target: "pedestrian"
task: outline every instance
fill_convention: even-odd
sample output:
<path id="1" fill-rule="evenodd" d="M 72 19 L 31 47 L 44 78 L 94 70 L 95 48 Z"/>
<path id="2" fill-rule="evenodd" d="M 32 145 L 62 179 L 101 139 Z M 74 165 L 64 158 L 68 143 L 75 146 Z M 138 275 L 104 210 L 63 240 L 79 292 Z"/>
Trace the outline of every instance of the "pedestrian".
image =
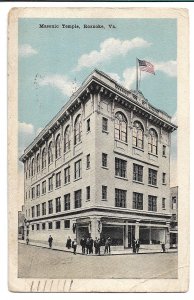
<path id="1" fill-rule="evenodd" d="M 98 247 L 97 243 L 98 245 L 98 241 L 97 236 L 94 241 L 95 254 L 99 253 L 97 252 L 98 248 L 97 245 Z"/>
<path id="2" fill-rule="evenodd" d="M 83 236 L 80 241 L 80 244 L 82 248 L 82 254 L 85 254 L 86 242 L 86 240 Z"/>
<path id="3" fill-rule="evenodd" d="M 140 242 L 138 238 L 136 241 L 136 253 L 140 252 L 139 251 L 140 246 Z"/>
<path id="4" fill-rule="evenodd" d="M 90 248 L 90 240 L 89 236 L 86 240 L 86 253 L 89 254 Z"/>
<path id="5" fill-rule="evenodd" d="M 163 253 L 165 253 L 166 252 L 165 243 L 162 243 L 161 245 Z"/>
<path id="6" fill-rule="evenodd" d="M 110 255 L 111 249 L 111 239 L 112 238 L 108 237 L 108 251 Z"/>
<path id="7" fill-rule="evenodd" d="M 93 245 L 94 243 L 92 237 L 90 237 L 89 251 L 90 254 L 93 254 Z"/>
<path id="8" fill-rule="evenodd" d="M 52 247 L 53 239 L 51 235 L 50 234 L 48 240 L 49 246 L 50 250 Z"/>
<path id="9" fill-rule="evenodd" d="M 100 255 L 100 251 L 101 243 L 100 239 L 98 239 L 96 245 L 96 251 L 97 253 L 96 254 Z"/>
<path id="10" fill-rule="evenodd" d="M 27 246 L 29 243 L 29 238 L 27 236 L 26 241 Z"/>
<path id="11" fill-rule="evenodd" d="M 109 242 L 108 239 L 106 239 L 105 244 L 104 254 L 108 253 L 109 246 Z"/>
<path id="12" fill-rule="evenodd" d="M 133 253 L 136 253 L 136 240 L 134 238 L 132 244 L 133 249 Z"/>
<path id="13" fill-rule="evenodd" d="M 72 243 L 73 253 L 76 254 L 77 244 L 77 242 L 75 238 L 74 241 Z"/>
<path id="14" fill-rule="evenodd" d="M 70 236 L 68 236 L 66 244 L 66 246 L 69 250 L 71 247 L 71 240 Z"/>

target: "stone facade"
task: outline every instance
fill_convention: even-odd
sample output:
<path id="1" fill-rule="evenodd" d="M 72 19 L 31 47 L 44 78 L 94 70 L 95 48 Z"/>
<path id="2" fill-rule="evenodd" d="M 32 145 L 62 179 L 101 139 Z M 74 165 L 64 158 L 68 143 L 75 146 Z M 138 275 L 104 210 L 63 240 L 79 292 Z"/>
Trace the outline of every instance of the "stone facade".
<path id="1" fill-rule="evenodd" d="M 82 236 L 100 237 L 104 239 L 110 236 L 114 246 L 131 247 L 133 238 L 140 239 L 140 243 L 146 246 L 158 247 L 161 242 L 169 244 L 169 234 L 171 217 L 170 188 L 169 182 L 170 178 L 170 133 L 177 128 L 166 113 L 153 107 L 144 97 L 141 92 L 127 90 L 101 71 L 94 70 L 61 110 L 42 131 L 38 136 L 28 147 L 20 159 L 24 164 L 25 209 L 26 219 L 29 223 L 29 239 L 46 244 L 50 233 L 56 244 L 64 245 L 67 237 L 77 238 L 78 242 Z"/>

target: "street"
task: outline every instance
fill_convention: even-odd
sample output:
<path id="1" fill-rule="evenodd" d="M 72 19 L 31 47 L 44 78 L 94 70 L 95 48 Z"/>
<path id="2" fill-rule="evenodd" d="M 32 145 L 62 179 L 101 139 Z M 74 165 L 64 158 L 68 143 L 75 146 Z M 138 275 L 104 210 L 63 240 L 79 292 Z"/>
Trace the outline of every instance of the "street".
<path id="1" fill-rule="evenodd" d="M 177 278 L 178 274 L 178 258 L 177 253 L 167 253 L 145 254 L 114 255 L 96 256 L 82 255 L 53 250 L 22 244 L 18 244 L 19 260 L 18 277 L 23 278 L 75 278 L 94 278 L 99 279 L 104 278 L 108 279 L 113 278 L 131 278 L 135 279 L 142 278 Z"/>

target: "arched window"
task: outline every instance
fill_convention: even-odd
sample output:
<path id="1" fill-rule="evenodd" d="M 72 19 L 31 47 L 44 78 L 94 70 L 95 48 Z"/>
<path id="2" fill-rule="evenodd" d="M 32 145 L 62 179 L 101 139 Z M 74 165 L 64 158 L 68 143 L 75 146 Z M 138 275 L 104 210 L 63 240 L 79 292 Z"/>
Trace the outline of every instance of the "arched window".
<path id="1" fill-rule="evenodd" d="M 127 120 L 124 114 L 120 112 L 117 112 L 115 115 L 115 139 L 121 140 L 122 141 L 127 142 Z"/>
<path id="2" fill-rule="evenodd" d="M 157 133 L 154 129 L 150 129 L 149 131 L 148 142 L 148 152 L 156 155 L 158 154 L 158 137 Z"/>
<path id="3" fill-rule="evenodd" d="M 135 121 L 133 125 L 133 146 L 143 149 L 144 145 L 144 140 L 143 136 L 144 132 L 143 127 L 141 123 L 137 121 Z"/>
<path id="4" fill-rule="evenodd" d="M 30 178 L 31 172 L 31 164 L 29 159 L 28 164 L 28 172 Z"/>
<path id="5" fill-rule="evenodd" d="M 55 152 L 56 159 L 60 157 L 61 155 L 61 141 L 60 134 L 59 134 L 56 139 Z"/>
<path id="6" fill-rule="evenodd" d="M 31 164 L 31 176 L 34 176 L 35 174 L 35 166 L 34 159 L 33 157 Z"/>
<path id="7" fill-rule="evenodd" d="M 40 171 L 40 154 L 38 152 L 37 157 L 37 173 L 41 172 Z"/>
<path id="8" fill-rule="evenodd" d="M 76 118 L 74 125 L 74 143 L 75 145 L 81 141 L 81 129 L 82 125 L 81 120 L 81 115 L 78 115 Z"/>
<path id="9" fill-rule="evenodd" d="M 43 170 L 46 166 L 46 154 L 45 147 L 42 152 L 42 168 Z"/>
<path id="10" fill-rule="evenodd" d="M 48 164 L 51 164 L 53 161 L 52 147 L 53 144 L 52 141 L 49 143 L 48 150 Z"/>
<path id="11" fill-rule="evenodd" d="M 67 152 L 70 148 L 70 126 L 68 125 L 65 130 L 64 135 L 64 152 Z"/>

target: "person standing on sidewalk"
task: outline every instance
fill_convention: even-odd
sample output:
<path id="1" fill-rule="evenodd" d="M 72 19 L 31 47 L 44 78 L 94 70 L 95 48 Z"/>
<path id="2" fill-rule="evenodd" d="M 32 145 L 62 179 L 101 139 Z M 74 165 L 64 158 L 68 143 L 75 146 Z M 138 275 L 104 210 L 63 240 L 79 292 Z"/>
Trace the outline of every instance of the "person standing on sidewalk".
<path id="1" fill-rule="evenodd" d="M 89 254 L 90 246 L 90 238 L 88 237 L 86 241 L 86 253 Z"/>
<path id="2" fill-rule="evenodd" d="M 136 240 L 134 238 L 132 244 L 133 249 L 133 253 L 136 253 Z"/>
<path id="3" fill-rule="evenodd" d="M 138 240 L 136 240 L 136 253 L 140 252 L 139 251 L 140 245 L 140 241 Z"/>
<path id="4" fill-rule="evenodd" d="M 110 255 L 111 252 L 111 239 L 109 235 L 108 240 L 108 251 Z"/>
<path id="5" fill-rule="evenodd" d="M 49 242 L 49 247 L 51 250 L 52 246 L 53 239 L 51 235 L 49 235 L 48 244 Z"/>
<path id="6" fill-rule="evenodd" d="M 94 243 L 92 237 L 90 237 L 89 253 L 92 254 L 93 254 L 93 245 Z"/>
<path id="7" fill-rule="evenodd" d="M 69 235 L 66 243 L 66 246 L 69 250 L 71 247 L 71 239 Z"/>
<path id="8" fill-rule="evenodd" d="M 100 255 L 100 251 L 101 243 L 100 239 L 97 239 L 96 246 L 96 254 Z"/>
<path id="9" fill-rule="evenodd" d="M 82 248 L 82 254 L 85 254 L 86 240 L 83 236 L 80 241 L 80 244 Z"/>
<path id="10" fill-rule="evenodd" d="M 72 241 L 73 254 L 76 254 L 77 244 L 77 242 L 75 238 L 73 242 Z"/>
<path id="11" fill-rule="evenodd" d="M 108 239 L 106 239 L 105 244 L 104 254 L 108 253 L 109 246 L 109 242 Z"/>
<path id="12" fill-rule="evenodd" d="M 99 253 L 97 252 L 98 248 L 97 249 L 98 240 L 96 236 L 96 240 L 95 238 L 94 242 L 95 254 Z"/>

